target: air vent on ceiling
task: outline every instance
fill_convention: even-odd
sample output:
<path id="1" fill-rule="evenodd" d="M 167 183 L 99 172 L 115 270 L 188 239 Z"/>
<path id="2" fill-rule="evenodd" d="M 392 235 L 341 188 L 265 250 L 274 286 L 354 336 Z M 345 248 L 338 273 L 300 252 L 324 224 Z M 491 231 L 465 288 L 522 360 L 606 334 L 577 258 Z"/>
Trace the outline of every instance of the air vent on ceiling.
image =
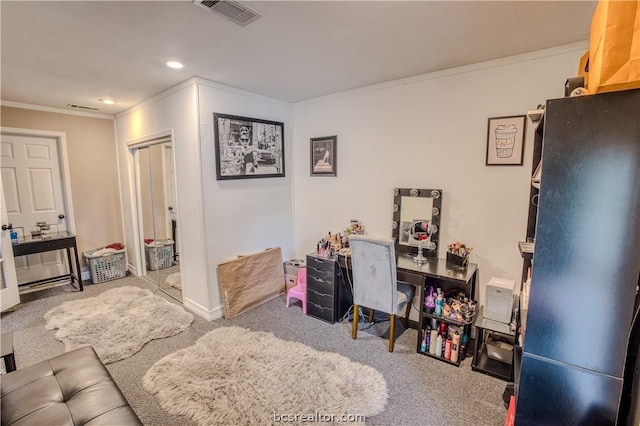
<path id="1" fill-rule="evenodd" d="M 261 14 L 245 5 L 241 4 L 240 2 L 229 0 L 215 0 L 211 1 L 203 0 L 194 0 L 193 3 L 200 7 L 223 16 L 239 25 L 244 26 L 254 21 L 262 16 Z"/>
<path id="2" fill-rule="evenodd" d="M 67 104 L 67 107 L 86 110 L 96 111 L 100 110 L 98 108 L 85 106 L 81 105 L 73 104 Z"/>

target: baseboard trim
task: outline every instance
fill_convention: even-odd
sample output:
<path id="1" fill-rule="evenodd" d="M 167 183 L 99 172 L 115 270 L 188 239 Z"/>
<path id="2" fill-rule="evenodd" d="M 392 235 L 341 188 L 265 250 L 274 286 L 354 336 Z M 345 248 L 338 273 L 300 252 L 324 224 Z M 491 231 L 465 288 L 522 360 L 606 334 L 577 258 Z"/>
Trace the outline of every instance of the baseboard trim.
<path id="1" fill-rule="evenodd" d="M 201 305 L 183 296 L 183 306 L 199 316 L 207 320 L 211 321 L 223 317 L 223 310 L 221 305 L 210 310 L 207 309 Z"/>

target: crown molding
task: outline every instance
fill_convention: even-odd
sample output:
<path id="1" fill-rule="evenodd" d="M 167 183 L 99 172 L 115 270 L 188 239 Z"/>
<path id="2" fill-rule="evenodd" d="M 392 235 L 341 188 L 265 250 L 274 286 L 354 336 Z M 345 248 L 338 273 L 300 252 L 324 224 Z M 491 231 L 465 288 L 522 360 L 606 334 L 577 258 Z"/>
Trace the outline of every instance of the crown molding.
<path id="1" fill-rule="evenodd" d="M 115 116 L 107 114 L 102 114 L 79 111 L 68 110 L 60 108 L 50 107 L 43 106 L 17 102 L 11 101 L 0 100 L 0 105 L 7 107 L 31 110 L 54 113 L 69 115 L 79 116 L 102 119 L 115 120 Z"/>

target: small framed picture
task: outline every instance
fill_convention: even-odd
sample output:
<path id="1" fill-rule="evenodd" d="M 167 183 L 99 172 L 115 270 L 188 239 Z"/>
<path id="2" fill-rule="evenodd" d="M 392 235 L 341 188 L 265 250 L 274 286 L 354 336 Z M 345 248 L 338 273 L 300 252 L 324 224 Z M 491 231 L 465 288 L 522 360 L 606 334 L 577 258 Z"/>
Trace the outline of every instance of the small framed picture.
<path id="1" fill-rule="evenodd" d="M 311 156 L 310 160 L 311 176 L 337 176 L 337 136 L 329 136 L 325 137 L 311 138 L 311 144 L 310 148 Z"/>
<path id="2" fill-rule="evenodd" d="M 215 152 L 216 156 L 216 180 L 279 177 L 285 177 L 284 152 L 284 123 L 218 113 L 214 113 Z"/>
<path id="3" fill-rule="evenodd" d="M 488 127 L 486 165 L 523 165 L 525 131 L 526 119 L 525 115 L 517 115 L 519 116 L 495 117 L 488 119 Z"/>

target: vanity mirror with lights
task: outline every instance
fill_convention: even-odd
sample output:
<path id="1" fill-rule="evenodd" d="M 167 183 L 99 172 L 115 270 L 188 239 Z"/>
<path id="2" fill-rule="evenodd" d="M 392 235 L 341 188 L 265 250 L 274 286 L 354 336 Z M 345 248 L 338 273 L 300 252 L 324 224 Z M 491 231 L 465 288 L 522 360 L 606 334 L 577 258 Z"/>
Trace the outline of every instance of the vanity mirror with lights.
<path id="1" fill-rule="evenodd" d="M 417 254 L 419 247 L 426 258 L 438 256 L 438 248 L 441 205 L 442 207 L 442 190 L 438 189 L 394 188 L 392 235 L 395 243 L 396 252 L 400 253 Z"/>

